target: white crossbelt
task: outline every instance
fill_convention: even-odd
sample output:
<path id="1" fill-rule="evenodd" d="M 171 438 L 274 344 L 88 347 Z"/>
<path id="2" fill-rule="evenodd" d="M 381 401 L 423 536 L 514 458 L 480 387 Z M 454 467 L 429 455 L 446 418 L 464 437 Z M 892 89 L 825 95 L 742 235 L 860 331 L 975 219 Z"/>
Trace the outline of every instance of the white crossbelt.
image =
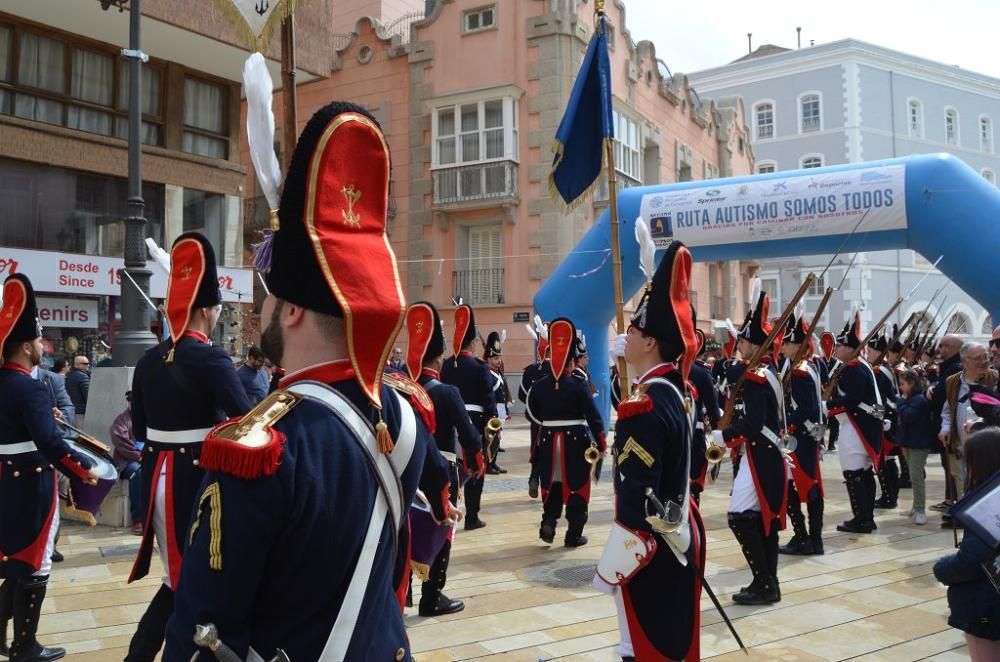
<path id="1" fill-rule="evenodd" d="M 27 441 L 10 444 L 0 444 L 0 455 L 6 456 L 22 454 L 39 451 L 37 447 L 33 441 Z"/>
<path id="2" fill-rule="evenodd" d="M 356 627 L 372 572 L 376 553 L 386 517 L 391 514 L 396 531 L 400 528 L 406 505 L 402 501 L 402 487 L 399 480 L 408 464 L 416 445 L 416 428 L 415 415 L 410 405 L 394 392 L 401 414 L 400 430 L 392 452 L 387 456 L 379 451 L 373 427 L 343 395 L 326 385 L 317 382 L 301 381 L 291 386 L 288 390 L 321 402 L 336 412 L 338 417 L 363 444 L 374 461 L 380 480 L 380 495 L 376 497 L 359 557 L 335 622 L 319 659 L 320 662 L 340 662 L 344 660 Z"/>
<path id="3" fill-rule="evenodd" d="M 192 429 L 168 431 L 160 430 L 147 426 L 147 441 L 162 444 L 181 444 L 202 443 L 213 428 L 206 428 Z"/>
<path id="4" fill-rule="evenodd" d="M 465 410 L 480 413 L 484 413 L 484 409 L 482 406 L 473 404 L 465 404 Z"/>
<path id="5" fill-rule="evenodd" d="M 778 435 L 765 425 L 760 429 L 760 434 L 766 438 L 780 450 L 782 449 L 782 445 L 778 436 Z"/>
<path id="6" fill-rule="evenodd" d="M 457 463 L 457 454 L 453 452 L 443 451 L 439 451 L 446 461 L 453 464 Z"/>
<path id="7" fill-rule="evenodd" d="M 543 421 L 540 423 L 542 427 L 567 427 L 581 425 L 587 425 L 587 421 L 584 419 L 569 419 L 565 420 L 551 420 Z"/>

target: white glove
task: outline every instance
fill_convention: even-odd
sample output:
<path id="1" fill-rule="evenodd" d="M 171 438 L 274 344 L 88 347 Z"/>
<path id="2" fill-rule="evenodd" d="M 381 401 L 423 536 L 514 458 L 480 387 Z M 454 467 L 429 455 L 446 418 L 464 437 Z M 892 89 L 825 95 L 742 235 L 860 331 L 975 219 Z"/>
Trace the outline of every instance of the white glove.
<path id="1" fill-rule="evenodd" d="M 627 342 L 627 334 L 620 334 L 615 337 L 612 353 L 614 357 L 623 357 L 625 353 L 625 349 Z"/>
<path id="2" fill-rule="evenodd" d="M 883 419 L 882 424 L 883 430 L 887 432 L 891 430 L 892 425 L 891 420 L 887 419 Z"/>
<path id="3" fill-rule="evenodd" d="M 723 433 L 721 430 L 712 430 L 712 437 L 711 441 L 712 445 L 721 447 L 725 447 L 725 443 Z"/>

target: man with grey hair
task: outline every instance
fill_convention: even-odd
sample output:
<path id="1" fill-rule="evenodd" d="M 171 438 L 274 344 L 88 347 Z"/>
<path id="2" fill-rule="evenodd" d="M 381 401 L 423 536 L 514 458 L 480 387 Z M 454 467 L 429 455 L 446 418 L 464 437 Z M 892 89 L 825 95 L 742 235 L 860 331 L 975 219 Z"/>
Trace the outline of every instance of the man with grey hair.
<path id="1" fill-rule="evenodd" d="M 960 351 L 962 370 L 938 384 L 938 388 L 944 395 L 945 403 L 941 411 L 942 423 L 939 438 L 944 446 L 947 459 L 947 469 L 957 487 L 957 499 L 964 494 L 966 469 L 963 452 L 964 443 L 969 434 L 967 424 L 977 417 L 971 409 L 970 392 L 970 384 L 981 384 L 992 389 L 996 388 L 999 373 L 989 367 L 989 357 L 985 345 L 975 342 L 968 342 L 963 345 Z M 951 528 L 956 525 L 947 515 L 941 526 Z"/>
<path id="2" fill-rule="evenodd" d="M 938 345 L 939 375 L 936 384 L 929 389 L 927 397 L 930 401 L 934 427 L 939 432 L 941 427 L 941 412 L 945 402 L 945 383 L 948 378 L 962 370 L 959 354 L 964 341 L 958 335 L 948 334 L 943 337 Z M 941 449 L 941 460 L 945 475 L 946 496 L 943 502 L 931 507 L 931 510 L 946 511 L 956 502 L 958 490 L 948 468 L 948 453 Z"/>

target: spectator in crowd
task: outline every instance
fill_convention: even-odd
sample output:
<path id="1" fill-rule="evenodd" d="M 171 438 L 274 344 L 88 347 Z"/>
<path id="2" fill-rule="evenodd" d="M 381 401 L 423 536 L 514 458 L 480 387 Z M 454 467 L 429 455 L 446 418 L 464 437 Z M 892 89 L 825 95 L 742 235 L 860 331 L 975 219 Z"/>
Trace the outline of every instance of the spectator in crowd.
<path id="1" fill-rule="evenodd" d="M 957 489 L 956 499 L 961 497 L 965 492 L 966 472 L 963 449 L 964 443 L 969 434 L 967 424 L 977 418 L 971 406 L 969 385 L 980 384 L 991 389 L 995 388 L 997 383 L 997 372 L 989 367 L 989 359 L 986 348 L 982 344 L 969 342 L 963 345 L 960 351 L 961 371 L 948 377 L 946 381 L 939 383 L 938 390 L 944 394 L 944 402 L 941 412 L 942 422 L 938 438 L 945 447 L 948 460 L 948 472 L 956 483 Z M 942 527 L 950 528 L 956 524 L 946 515 Z"/>
<path id="2" fill-rule="evenodd" d="M 993 330 L 991 339 L 989 343 L 992 363 L 992 367 L 997 370 L 1000 370 L 1000 326 L 998 326 Z"/>
<path id="3" fill-rule="evenodd" d="M 142 442 L 138 442 L 134 439 L 131 414 L 131 389 L 124 394 L 127 402 L 125 409 L 114 419 L 110 428 L 110 436 L 113 447 L 113 457 L 121 479 L 129 482 L 129 499 L 131 519 L 133 523 L 132 534 L 142 535 L 145 516 L 145 495 L 141 487 L 140 464 L 141 458 Z"/>
<path id="4" fill-rule="evenodd" d="M 58 358 L 53 362 L 52 372 L 62 376 L 64 380 L 70 369 L 69 361 L 65 358 Z"/>
<path id="5" fill-rule="evenodd" d="M 85 416 L 90 383 L 90 361 L 85 355 L 79 355 L 73 358 L 73 367 L 66 379 L 66 389 L 75 408 L 75 419 L 72 423 L 77 427 L 82 427 Z"/>
<path id="6" fill-rule="evenodd" d="M 923 384 L 918 374 L 912 370 L 907 370 L 900 377 L 900 398 L 897 402 L 898 425 L 896 434 L 895 443 L 901 447 L 910 471 L 912 486 L 912 507 L 908 514 L 916 525 L 924 525 L 927 521 L 925 510 L 925 467 L 928 456 L 935 443 L 935 438 L 930 405 L 923 393 Z"/>
<path id="7" fill-rule="evenodd" d="M 947 596 L 950 613 L 948 620 L 949 625 L 966 633 L 969 654 L 972 662 L 994 662 L 1000 659 L 1000 595 L 993 587 L 983 568 L 984 563 L 994 563 L 997 554 L 988 543 L 971 531 L 966 531 L 956 554 L 940 559 L 934 566 L 935 577 L 948 587 Z M 988 428 L 971 435 L 964 445 L 970 490 L 984 483 L 1000 470 L 1000 428 Z"/>
<path id="8" fill-rule="evenodd" d="M 236 371 L 252 404 L 256 405 L 265 398 L 268 393 L 270 384 L 270 377 L 264 366 L 266 358 L 262 350 L 256 346 L 250 346 L 244 364 Z"/>
<path id="9" fill-rule="evenodd" d="M 389 367 L 399 370 L 403 370 L 405 366 L 403 358 L 402 351 L 400 347 L 395 347 L 392 353 L 392 357 L 389 361 Z"/>
<path id="10" fill-rule="evenodd" d="M 940 361 L 938 368 L 938 382 L 941 388 L 929 387 L 927 395 L 931 405 L 933 425 L 934 431 L 940 431 L 941 425 L 941 412 L 945 402 L 945 391 L 944 384 L 948 377 L 961 371 L 962 367 L 959 354 L 963 343 L 962 339 L 955 335 L 950 334 L 943 337 L 939 344 L 938 351 L 938 357 Z M 957 497 L 958 489 L 948 469 L 948 454 L 942 444 L 935 444 L 936 450 L 940 455 L 941 462 L 945 475 L 946 492 L 944 501 L 931 507 L 932 510 L 945 511 L 955 503 Z"/>

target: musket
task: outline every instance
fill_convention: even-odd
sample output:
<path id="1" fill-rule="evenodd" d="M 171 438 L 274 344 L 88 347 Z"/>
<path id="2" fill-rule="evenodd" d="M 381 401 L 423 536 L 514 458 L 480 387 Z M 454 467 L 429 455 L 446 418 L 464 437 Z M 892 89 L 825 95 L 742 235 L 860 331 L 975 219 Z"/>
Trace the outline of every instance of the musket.
<path id="1" fill-rule="evenodd" d="M 921 348 L 921 354 L 930 349 L 935 344 L 937 335 L 941 329 L 950 319 L 958 304 L 954 304 L 942 318 L 938 324 L 925 340 L 925 341 Z"/>
<path id="2" fill-rule="evenodd" d="M 911 313 L 911 314 L 904 323 L 897 331 L 887 345 L 886 349 L 881 351 L 876 358 L 871 363 L 872 366 L 877 366 L 881 364 L 889 348 L 899 341 L 905 331 L 913 322 L 916 318 L 916 313 Z"/>
<path id="3" fill-rule="evenodd" d="M 783 333 L 788 320 L 795 307 L 816 279 L 815 273 L 810 272 L 795 295 L 791 299 L 765 340 L 757 349 L 748 361 L 746 366 L 733 388 L 722 418 L 719 423 L 719 429 L 729 428 L 735 409 L 735 405 L 741 394 L 747 374 L 756 368 L 768 353 L 767 348 L 772 344 L 779 333 Z M 756 306 L 756 301 L 750 305 Z"/>
<path id="4" fill-rule="evenodd" d="M 815 312 L 811 322 L 806 332 L 812 334 L 821 317 L 835 289 L 828 286 Z M 851 236 L 855 233 L 867 216 L 871 209 L 870 206 L 852 230 L 842 241 L 836 252 L 832 257 L 817 280 L 822 281 L 825 275 L 832 265 Z M 804 357 L 810 344 L 807 340 L 801 344 L 783 378 L 783 385 L 786 389 L 790 383 L 793 369 Z M 857 256 L 856 252 L 845 272 L 840 284 L 836 289 L 838 291 L 843 284 Z"/>
<path id="5" fill-rule="evenodd" d="M 858 348 L 852 350 L 851 355 L 837 366 L 830 374 L 829 382 L 823 393 L 823 399 L 826 400 L 830 398 L 844 370 L 849 363 L 857 358 L 866 347 L 869 342 L 904 301 L 908 300 L 916 290 L 931 273 L 929 270 L 905 296 L 897 298 L 893 304 L 862 340 Z M 935 267 L 944 258 L 942 254 L 931 267 Z"/>
<path id="6" fill-rule="evenodd" d="M 747 656 L 749 656 L 749 652 L 726 612 L 713 591 L 704 575 L 703 568 L 699 567 L 695 563 L 695 571 L 703 587 L 740 647 Z M 657 498 L 654 491 L 651 487 L 646 487 L 645 494 L 647 499 L 661 519 L 666 519 L 667 515 L 666 509 L 662 502 Z"/>

